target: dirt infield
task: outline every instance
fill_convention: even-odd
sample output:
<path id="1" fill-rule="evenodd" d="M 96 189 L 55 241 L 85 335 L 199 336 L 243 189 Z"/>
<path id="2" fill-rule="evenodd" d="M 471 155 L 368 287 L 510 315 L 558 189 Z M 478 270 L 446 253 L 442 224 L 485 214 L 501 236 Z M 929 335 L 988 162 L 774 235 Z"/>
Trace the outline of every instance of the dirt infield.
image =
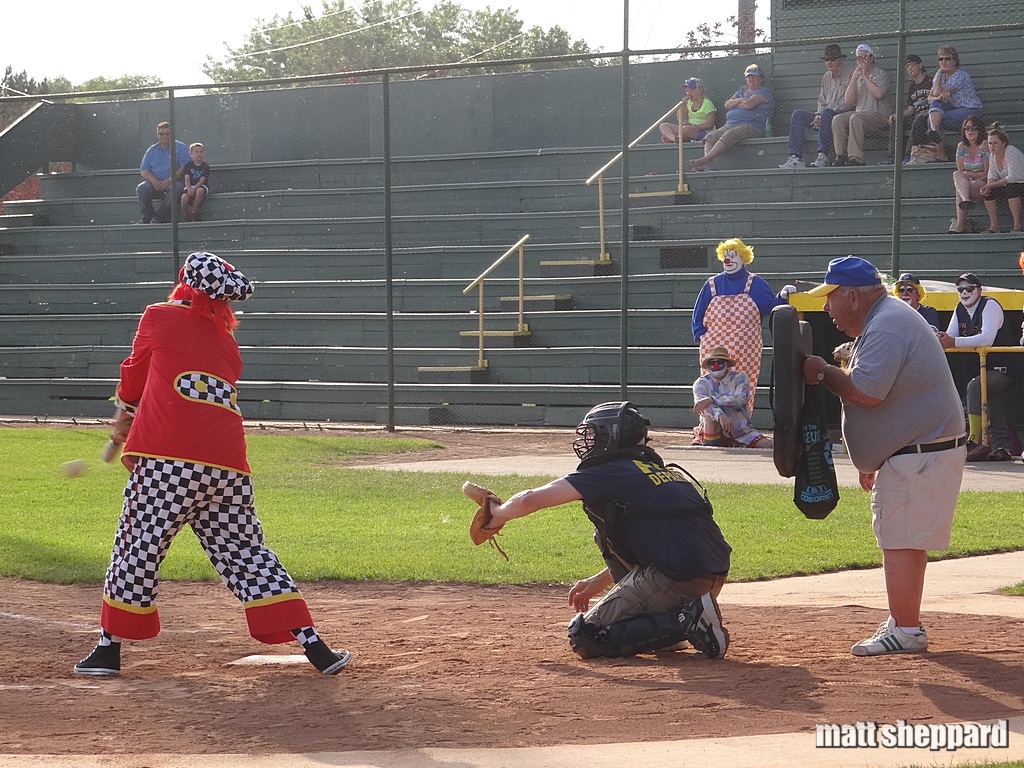
<path id="1" fill-rule="evenodd" d="M 1024 708 L 1024 657 L 1018 652 L 1024 621 L 948 614 L 927 617 L 932 649 L 927 655 L 854 660 L 847 649 L 880 619 L 879 610 L 862 608 L 754 608 L 722 604 L 733 645 L 724 660 L 699 660 L 689 651 L 649 654 L 629 659 L 580 661 L 565 647 L 565 626 L 570 616 L 563 586 L 489 587 L 458 585 L 342 583 L 307 583 L 303 590 L 327 640 L 355 651 L 355 661 L 337 678 L 324 678 L 307 666 L 232 666 L 230 662 L 253 653 L 295 653 L 292 646 L 265 647 L 247 638 L 241 608 L 219 583 L 167 583 L 160 594 L 164 631 L 154 640 L 125 646 L 123 676 L 110 680 L 75 677 L 69 669 L 94 643 L 99 591 L 95 586 L 60 587 L 0 579 L 4 715 L 0 754 L 218 753 L 278 753 L 436 747 L 508 747 L 666 740 L 812 730 L 817 722 L 851 723 L 859 720 L 941 722 L 1013 716 Z"/>
<path id="2" fill-rule="evenodd" d="M 309 666 L 236 666 L 230 662 L 254 653 L 294 654 L 297 646 L 262 646 L 247 636 L 241 607 L 219 583 L 165 583 L 159 600 L 164 630 L 155 640 L 125 645 L 123 676 L 110 680 L 75 677 L 69 670 L 94 644 L 99 608 L 99 585 L 57 586 L 0 578 L 0 662 L 3 709 L 0 749 L 1 754 L 283 753 L 441 747 L 516 747 L 651 741 L 809 731 L 818 723 L 912 720 L 919 723 L 1011 717 L 1024 710 L 1024 656 L 1019 652 L 1024 621 L 1013 618 L 930 613 L 926 618 L 932 650 L 927 654 L 865 659 L 850 657 L 848 650 L 883 618 L 881 610 L 856 606 L 767 608 L 730 604 L 728 584 L 720 601 L 733 642 L 725 660 L 699 660 L 689 651 L 648 654 L 629 659 L 580 661 L 565 646 L 565 627 L 571 616 L 563 586 L 496 587 L 400 583 L 305 583 L 302 588 L 325 639 L 356 654 L 352 665 L 335 679 L 316 675 Z M 538 451 L 566 446 L 572 431 L 500 439 L 492 434 L 434 436 L 448 446 L 437 458 Z"/>

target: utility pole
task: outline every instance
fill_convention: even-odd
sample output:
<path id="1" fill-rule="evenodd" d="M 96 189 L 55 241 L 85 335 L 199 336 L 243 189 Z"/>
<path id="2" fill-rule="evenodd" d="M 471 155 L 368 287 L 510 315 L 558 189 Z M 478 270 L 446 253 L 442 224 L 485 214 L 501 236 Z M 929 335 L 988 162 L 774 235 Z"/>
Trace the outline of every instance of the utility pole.
<path id="1" fill-rule="evenodd" d="M 753 45 L 755 42 L 755 31 L 756 27 L 755 18 L 755 0 L 738 0 L 737 27 L 738 42 L 740 45 L 740 53 L 749 53 L 753 51 Z"/>

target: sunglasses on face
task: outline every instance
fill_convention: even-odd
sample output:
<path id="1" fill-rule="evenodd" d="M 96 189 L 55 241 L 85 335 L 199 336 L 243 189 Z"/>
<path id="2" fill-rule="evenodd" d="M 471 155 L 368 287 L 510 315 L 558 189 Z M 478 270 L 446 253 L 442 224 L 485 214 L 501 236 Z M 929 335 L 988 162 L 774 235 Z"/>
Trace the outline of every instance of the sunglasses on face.
<path id="1" fill-rule="evenodd" d="M 952 61 L 954 60 L 952 56 L 939 56 L 937 61 Z"/>
<path id="2" fill-rule="evenodd" d="M 901 285 L 897 288 L 899 293 L 916 293 L 917 291 L 916 287 L 912 285 Z"/>
<path id="3" fill-rule="evenodd" d="M 957 291 L 961 294 L 968 294 L 972 293 L 976 290 L 976 286 L 958 286 Z"/>

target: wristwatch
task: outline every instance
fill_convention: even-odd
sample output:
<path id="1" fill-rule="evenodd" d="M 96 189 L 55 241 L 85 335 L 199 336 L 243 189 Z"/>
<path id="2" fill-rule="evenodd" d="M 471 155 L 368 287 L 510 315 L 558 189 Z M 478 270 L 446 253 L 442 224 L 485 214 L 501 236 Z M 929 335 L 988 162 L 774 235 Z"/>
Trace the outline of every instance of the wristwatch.
<path id="1" fill-rule="evenodd" d="M 824 374 L 825 368 L 824 366 L 817 374 L 817 379 L 818 383 L 824 383 L 825 373 Z"/>

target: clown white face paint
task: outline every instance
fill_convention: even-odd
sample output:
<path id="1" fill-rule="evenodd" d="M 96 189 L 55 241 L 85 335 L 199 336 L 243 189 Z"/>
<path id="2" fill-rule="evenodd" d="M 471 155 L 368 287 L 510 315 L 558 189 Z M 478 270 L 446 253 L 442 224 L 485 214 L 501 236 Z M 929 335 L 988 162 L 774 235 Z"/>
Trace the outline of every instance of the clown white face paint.
<path id="1" fill-rule="evenodd" d="M 732 249 L 728 249 L 723 252 L 722 261 L 725 273 L 732 274 L 742 268 L 743 264 L 742 260 L 738 255 L 736 251 Z"/>
<path id="2" fill-rule="evenodd" d="M 708 369 L 710 374 L 717 379 L 723 379 L 727 374 L 729 370 L 728 364 L 723 360 L 716 360 L 708 360 Z"/>
<path id="3" fill-rule="evenodd" d="M 957 286 L 959 297 L 959 301 L 965 308 L 969 309 L 979 302 L 981 297 L 981 291 L 979 287 L 972 284 L 962 283 Z"/>

